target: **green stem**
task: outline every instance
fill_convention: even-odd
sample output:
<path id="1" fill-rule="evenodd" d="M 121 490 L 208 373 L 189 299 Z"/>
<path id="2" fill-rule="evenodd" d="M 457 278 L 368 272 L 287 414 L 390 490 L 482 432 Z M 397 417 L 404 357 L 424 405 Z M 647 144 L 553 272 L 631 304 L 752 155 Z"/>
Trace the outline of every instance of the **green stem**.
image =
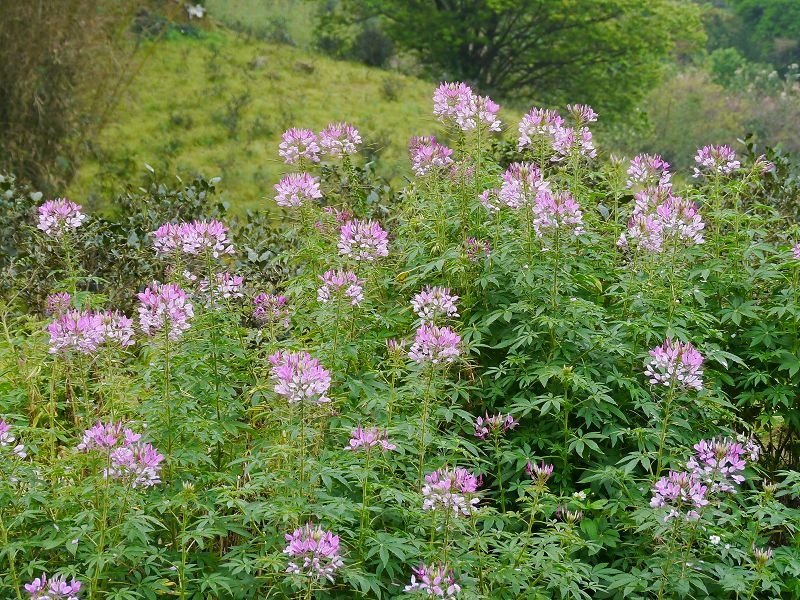
<path id="1" fill-rule="evenodd" d="M 663 453 L 666 441 L 666 437 L 669 425 L 669 421 L 671 414 L 671 407 L 674 397 L 674 384 L 671 384 L 667 395 L 664 402 L 664 412 L 661 421 L 661 428 L 657 458 L 657 463 L 655 475 L 656 478 L 660 477 L 663 460 Z"/>
<path id="2" fill-rule="evenodd" d="M 505 496 L 502 473 L 502 465 L 499 439 L 501 435 L 497 432 L 493 432 L 495 454 L 495 461 L 497 477 L 500 495 L 501 512 L 505 514 Z"/>
<path id="3" fill-rule="evenodd" d="M 110 451 L 106 458 L 106 472 L 104 478 L 104 486 L 102 516 L 100 523 L 100 535 L 99 542 L 97 546 L 97 554 L 94 571 L 89 592 L 89 599 L 93 600 L 96 595 L 98 583 L 104 562 L 102 555 L 104 551 L 107 526 L 109 497 L 110 477 L 107 470 L 110 469 Z"/>
<path id="4" fill-rule="evenodd" d="M 429 375 L 425 393 L 423 399 L 423 405 L 419 457 L 419 481 L 421 486 L 423 482 L 424 472 L 424 464 L 426 449 L 426 445 L 425 440 L 430 400 L 431 402 L 431 388 L 433 387 L 434 371 L 433 366 L 429 366 Z"/>
<path id="5" fill-rule="evenodd" d="M 15 550 L 10 548 L 8 536 L 8 532 L 5 525 L 3 517 L 3 510 L 0 510 L 0 536 L 2 536 L 2 546 L 5 550 L 7 554 L 9 563 L 9 574 L 11 575 L 12 583 L 14 589 L 18 600 L 22 600 L 19 578 L 16 571 Z"/>

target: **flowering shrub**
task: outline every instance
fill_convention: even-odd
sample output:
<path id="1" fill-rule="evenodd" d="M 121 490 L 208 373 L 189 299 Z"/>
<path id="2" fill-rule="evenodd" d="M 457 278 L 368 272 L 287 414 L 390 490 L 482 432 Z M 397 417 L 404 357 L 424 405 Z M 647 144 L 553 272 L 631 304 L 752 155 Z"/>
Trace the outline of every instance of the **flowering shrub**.
<path id="1" fill-rule="evenodd" d="M 569 105 L 564 112 L 535 108 L 504 131 L 497 104 L 458 82 L 436 89 L 431 124 L 443 130 L 410 141 L 409 185 L 386 206 L 375 199 L 376 186 L 358 153 L 362 138 L 354 126 L 335 122 L 319 133 L 295 128 L 285 132 L 277 154 L 299 170 L 279 181 L 270 209 L 285 215 L 286 267 L 270 271 L 262 222 L 251 218 L 246 226 L 172 202 L 156 223 L 138 222 L 139 259 L 116 287 L 87 268 L 98 221 L 76 204 L 52 200 L 28 211 L 19 247 L 43 246 L 54 258 L 40 295 L 4 295 L 0 312 L 0 596 L 12 598 L 425 598 L 787 598 L 800 596 L 800 558 L 797 545 L 800 444 L 794 409 L 800 377 L 798 230 L 758 201 L 766 164 L 737 157 L 731 147 L 706 147 L 697 154 L 697 176 L 682 186 L 659 155 L 604 160 L 590 129 L 599 116 L 587 105 Z"/>

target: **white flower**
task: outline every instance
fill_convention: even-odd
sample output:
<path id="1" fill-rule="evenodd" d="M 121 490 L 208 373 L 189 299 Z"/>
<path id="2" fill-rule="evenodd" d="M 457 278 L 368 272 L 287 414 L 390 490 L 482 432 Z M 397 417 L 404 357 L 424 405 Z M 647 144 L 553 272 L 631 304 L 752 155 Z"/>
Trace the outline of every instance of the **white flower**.
<path id="1" fill-rule="evenodd" d="M 710 535 L 709 540 L 712 544 L 716 546 L 720 543 L 721 539 L 719 536 L 715 535 Z"/>

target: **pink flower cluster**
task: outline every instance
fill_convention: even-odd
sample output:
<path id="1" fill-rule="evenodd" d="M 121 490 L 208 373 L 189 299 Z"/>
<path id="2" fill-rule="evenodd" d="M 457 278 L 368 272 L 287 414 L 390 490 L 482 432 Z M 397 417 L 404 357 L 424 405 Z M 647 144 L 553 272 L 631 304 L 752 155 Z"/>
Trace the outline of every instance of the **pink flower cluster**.
<path id="1" fill-rule="evenodd" d="M 754 445 L 748 448 L 741 443 L 725 438 L 702 440 L 694 446 L 695 454 L 687 463 L 687 468 L 704 482 L 708 484 L 712 492 L 734 492 L 737 486 L 744 482 L 743 473 L 746 467 L 745 455 L 749 455 L 750 459 L 755 461 L 758 457 L 758 448 Z"/>
<path id="2" fill-rule="evenodd" d="M 30 583 L 24 585 L 24 589 L 30 596 L 30 600 L 78 600 L 78 593 L 82 586 L 81 582 L 74 578 L 68 583 L 65 577 L 61 576 L 56 576 L 48 581 L 47 575 L 43 573 L 40 577 L 36 578 Z"/>
<path id="3" fill-rule="evenodd" d="M 289 312 L 287 304 L 288 300 L 285 296 L 272 294 L 260 293 L 253 298 L 253 306 L 254 304 L 253 316 L 254 320 L 261 325 L 266 325 L 274 323 L 280 324 L 284 329 L 288 329 L 290 323 L 289 316 Z"/>
<path id="4" fill-rule="evenodd" d="M 629 221 L 627 231 L 620 236 L 617 245 L 625 249 L 631 244 L 650 252 L 659 253 L 674 244 L 682 244 L 687 245 L 704 243 L 703 232 L 705 225 L 695 203 L 671 194 L 671 188 L 667 186 L 647 188 L 637 193 L 634 211 Z"/>
<path id="5" fill-rule="evenodd" d="M 440 170 L 454 163 L 452 158 L 453 150 L 437 142 L 435 136 L 421 136 L 411 138 L 409 145 L 409 149 L 412 165 L 412 170 L 416 175 L 421 177 Z"/>
<path id="6" fill-rule="evenodd" d="M 468 237 L 464 243 L 464 247 L 467 258 L 472 262 L 478 261 L 481 256 L 489 256 L 491 253 L 491 246 L 489 242 L 485 240 L 481 241 L 473 237 Z"/>
<path id="7" fill-rule="evenodd" d="M 320 190 L 318 178 L 306 173 L 291 173 L 283 177 L 275 187 L 277 192 L 275 199 L 278 206 L 287 207 L 299 207 L 309 202 L 322 198 L 322 194 Z"/>
<path id="8" fill-rule="evenodd" d="M 48 200 L 42 205 L 38 207 L 38 223 L 37 228 L 49 236 L 58 239 L 67 231 L 76 229 L 81 226 L 86 217 L 81 211 L 81 206 L 73 202 L 63 198 Z"/>
<path id="9" fill-rule="evenodd" d="M 525 471 L 531 478 L 536 480 L 539 484 L 544 485 L 551 477 L 554 471 L 554 465 L 546 463 L 543 461 L 539 464 L 529 462 L 526 465 Z"/>
<path id="10" fill-rule="evenodd" d="M 414 311 L 423 323 L 434 323 L 440 318 L 458 317 L 459 315 L 456 303 L 459 297 L 451 294 L 450 288 L 426 286 L 423 290 L 417 293 L 411 300 L 411 304 Z"/>
<path id="11" fill-rule="evenodd" d="M 285 539 L 288 543 L 284 551 L 290 558 L 286 572 L 292 574 L 305 576 L 316 580 L 325 579 L 333 583 L 336 571 L 344 565 L 340 552 L 340 546 L 339 537 L 310 522 L 303 527 L 297 529 L 291 534 L 286 534 Z"/>
<path id="12" fill-rule="evenodd" d="M 797 260 L 800 260 L 800 243 L 798 243 L 794 245 L 793 250 L 793 258 Z"/>
<path id="13" fill-rule="evenodd" d="M 193 305 L 188 299 L 186 292 L 175 284 L 165 284 L 153 283 L 137 296 L 140 301 L 140 305 L 138 309 L 140 326 L 145 335 L 153 336 L 164 330 L 170 340 L 175 341 L 179 339 L 183 333 L 190 328 L 190 319 L 194 316 Z"/>
<path id="14" fill-rule="evenodd" d="M 45 314 L 51 316 L 59 316 L 70 310 L 72 298 L 70 294 L 66 292 L 60 292 L 48 295 L 45 301 Z"/>
<path id="15" fill-rule="evenodd" d="M 709 503 L 707 497 L 708 487 L 704 485 L 695 473 L 670 471 L 668 476 L 661 477 L 652 490 L 653 496 L 650 502 L 651 508 L 669 508 L 663 520 L 668 521 L 676 517 L 682 517 L 688 520 L 696 520 L 700 516 L 698 511 Z"/>
<path id="16" fill-rule="evenodd" d="M 537 237 L 542 237 L 553 231 L 564 231 L 573 235 L 580 235 L 583 231 L 582 212 L 578 204 L 570 193 L 565 191 L 553 193 L 546 191 L 537 195 L 533 208 L 534 217 L 533 224 Z"/>
<path id="17" fill-rule="evenodd" d="M 179 252 L 191 256 L 201 256 L 208 252 L 215 258 L 228 254 L 234 254 L 234 248 L 228 237 L 229 230 L 223 223 L 217 220 L 204 221 L 197 220 L 190 222 L 174 223 L 165 223 L 152 233 L 153 237 L 153 245 L 157 253 L 164 256 L 174 254 Z"/>
<path id="18" fill-rule="evenodd" d="M 373 261 L 378 258 L 388 256 L 388 234 L 376 221 L 355 219 L 346 222 L 341 226 L 338 246 L 339 254 L 358 261 Z"/>
<path id="19" fill-rule="evenodd" d="M 487 411 L 484 417 L 478 416 L 474 424 L 475 436 L 481 440 L 485 440 L 491 436 L 498 435 L 515 428 L 518 424 L 511 414 L 504 415 L 499 413 L 490 417 Z"/>
<path id="20" fill-rule="evenodd" d="M 411 583 L 404 588 L 404 592 L 415 593 L 420 593 L 428 596 L 449 599 L 455 598 L 460 592 L 461 588 L 456 581 L 452 570 L 440 563 L 429 565 L 421 564 L 420 566 L 412 569 Z"/>
<path id="21" fill-rule="evenodd" d="M 425 482 L 422 489 L 424 511 L 440 510 L 453 511 L 455 516 L 469 516 L 473 511 L 479 502 L 477 491 L 481 484 L 481 479 L 460 466 L 453 469 L 446 467 L 425 475 Z"/>
<path id="22" fill-rule="evenodd" d="M 99 312 L 70 310 L 57 316 L 55 320 L 48 324 L 47 329 L 50 336 L 50 353 L 76 351 L 85 354 L 90 354 L 94 352 L 104 343 L 115 343 L 122 347 L 127 347 L 134 344 L 133 320 L 118 311 L 109 311 Z"/>
<path id="23" fill-rule="evenodd" d="M 279 155 L 284 159 L 287 164 L 295 164 L 301 160 L 306 160 L 313 163 L 319 162 L 319 157 L 320 149 L 317 136 L 314 132 L 308 129 L 291 128 L 283 133 L 281 142 L 279 145 Z"/>
<path id="24" fill-rule="evenodd" d="M 333 157 L 355 154 L 358 150 L 358 146 L 363 142 L 357 129 L 351 125 L 346 123 L 339 122 L 329 124 L 320 134 L 320 144 L 324 152 Z"/>
<path id="25" fill-rule="evenodd" d="M 359 279 L 354 272 L 341 270 L 328 270 L 320 278 L 323 282 L 317 291 L 317 298 L 320 303 L 328 303 L 331 299 L 332 295 L 338 297 L 344 296 L 348 299 L 351 305 L 356 306 L 364 300 L 363 287 L 364 281 Z"/>
<path id="26" fill-rule="evenodd" d="M 503 182 L 497 196 L 501 203 L 513 209 L 524 207 L 532 207 L 542 195 L 549 192 L 549 183 L 544 180 L 538 167 L 531 163 L 512 163 L 503 174 Z"/>
<path id="27" fill-rule="evenodd" d="M 655 187 L 670 187 L 671 174 L 669 170 L 670 165 L 659 155 L 640 154 L 633 158 L 627 171 L 628 178 L 626 182 L 627 188 L 636 189 Z"/>
<path id="28" fill-rule="evenodd" d="M 345 447 L 344 450 L 358 450 L 360 449 L 369 451 L 374 447 L 378 446 L 385 451 L 391 451 L 396 449 L 396 445 L 389 442 L 386 434 L 377 428 L 364 429 L 360 426 L 352 431 L 348 446 Z"/>
<path id="29" fill-rule="evenodd" d="M 16 440 L 15 436 L 11 434 L 11 426 L 4 420 L 0 418 L 0 447 L 6 447 L 12 445 Z M 15 444 L 12 450 L 12 453 L 19 458 L 24 458 L 27 456 L 23 444 Z"/>
<path id="30" fill-rule="evenodd" d="M 595 158 L 597 153 L 593 143 L 593 136 L 586 124 L 597 120 L 597 114 L 589 107 L 585 105 L 571 105 L 567 108 L 577 122 L 577 127 L 570 127 L 566 122 L 556 111 L 534 107 L 528 114 L 524 115 L 518 127 L 519 134 L 518 145 L 518 150 L 531 149 L 535 152 L 543 151 L 551 153 L 550 160 L 554 162 L 560 161 L 576 153 L 587 158 Z"/>
<path id="31" fill-rule="evenodd" d="M 213 304 L 217 305 L 220 299 L 228 300 L 243 297 L 243 292 L 242 290 L 244 283 L 243 277 L 226 272 L 214 273 L 214 280 L 213 285 L 209 285 L 209 281 L 206 277 L 199 282 L 198 287 L 201 294 L 208 296 L 209 303 L 213 297 Z"/>
<path id="32" fill-rule="evenodd" d="M 471 131 L 479 128 L 494 132 L 499 132 L 502 124 L 497 115 L 500 107 L 489 98 L 476 95 L 468 85 L 456 81 L 455 83 L 442 83 L 435 91 L 433 97 L 434 107 L 433 112 L 440 122 L 447 124 L 454 124 L 464 131 Z"/>
<path id="33" fill-rule="evenodd" d="M 416 330 L 414 342 L 408 353 L 409 358 L 418 363 L 429 363 L 434 365 L 452 363 L 460 354 L 461 337 L 448 327 L 440 327 L 430 324 L 424 323 Z"/>
<path id="34" fill-rule="evenodd" d="M 141 487 L 151 487 L 161 482 L 160 477 L 161 464 L 165 458 L 150 444 L 141 442 L 141 435 L 134 432 L 120 423 L 112 423 L 104 424 L 99 422 L 91 428 L 85 431 L 82 440 L 77 449 L 81 451 L 101 450 L 108 453 L 108 468 L 104 470 L 104 476 L 120 480 L 134 488 Z"/>
<path id="35" fill-rule="evenodd" d="M 652 359 L 647 365 L 644 372 L 651 384 L 678 388 L 699 390 L 703 388 L 703 374 L 702 365 L 704 361 L 703 357 L 691 343 L 675 342 L 668 338 L 662 345 L 652 349 L 649 353 Z"/>
<path id="36" fill-rule="evenodd" d="M 694 172 L 693 177 L 698 178 L 704 175 L 728 175 L 741 167 L 740 161 L 736 160 L 736 154 L 730 146 L 724 145 L 716 146 L 712 145 L 708 145 L 698 150 L 695 160 L 698 166 L 694 168 Z"/>
<path id="37" fill-rule="evenodd" d="M 305 352 L 293 352 L 281 350 L 269 356 L 269 361 L 272 365 L 271 375 L 276 384 L 274 389 L 276 393 L 286 398 L 290 404 L 309 401 L 318 404 L 326 403 L 330 401 L 326 394 L 330 386 L 331 378 L 329 371 L 322 367 L 319 361 Z"/>

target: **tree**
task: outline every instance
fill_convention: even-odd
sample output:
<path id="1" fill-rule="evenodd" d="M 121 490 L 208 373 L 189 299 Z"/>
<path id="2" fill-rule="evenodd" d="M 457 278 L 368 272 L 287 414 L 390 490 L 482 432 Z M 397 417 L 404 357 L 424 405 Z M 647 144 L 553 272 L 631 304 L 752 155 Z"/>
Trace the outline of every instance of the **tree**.
<path id="1" fill-rule="evenodd" d="M 430 75 L 442 79 L 461 79 L 476 85 L 483 93 L 547 103 L 586 102 L 601 110 L 620 113 L 634 105 L 656 82 L 665 59 L 677 48 L 692 46 L 703 39 L 698 6 L 682 0 L 495 0 L 341 0 L 339 7 L 327 21 L 334 26 L 345 21 L 351 24 L 371 18 L 380 17 L 383 28 L 401 49 L 416 55 Z"/>

